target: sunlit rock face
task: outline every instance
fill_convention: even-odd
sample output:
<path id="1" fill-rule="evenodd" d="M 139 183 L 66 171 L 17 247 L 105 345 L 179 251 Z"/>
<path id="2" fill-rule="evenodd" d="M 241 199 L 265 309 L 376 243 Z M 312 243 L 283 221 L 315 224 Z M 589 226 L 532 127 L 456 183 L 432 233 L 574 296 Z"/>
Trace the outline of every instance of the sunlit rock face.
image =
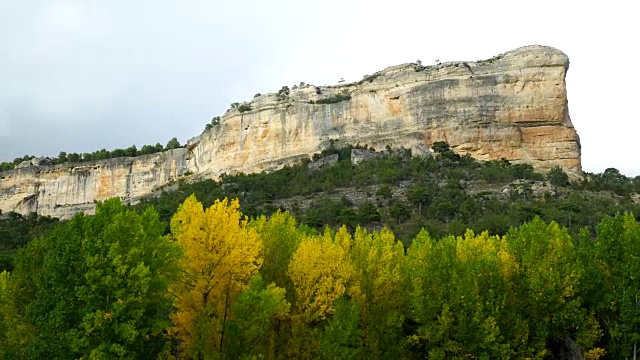
<path id="1" fill-rule="evenodd" d="M 50 166 L 31 166 L 0 173 L 0 208 L 3 212 L 14 211 L 24 214 L 32 212 L 56 217 L 67 218 L 80 211 L 92 213 L 95 207 L 95 202 L 117 197 L 128 203 L 152 194 L 163 186 L 168 185 L 186 172 L 186 149 L 176 149 L 160 153 L 129 158 L 119 158 L 75 164 L 69 164 Z"/>
<path id="2" fill-rule="evenodd" d="M 0 210 L 24 213 L 35 211 L 44 215 L 67 217 L 78 211 L 93 211 L 95 201 L 117 196 L 129 203 L 152 194 L 187 173 L 193 178 L 214 178 L 223 173 L 270 171 L 305 158 L 330 146 L 365 144 L 380 150 L 388 146 L 411 148 L 422 151 L 434 142 L 446 140 L 456 152 L 482 160 L 506 159 L 516 163 L 528 163 L 541 172 L 558 165 L 572 176 L 581 176 L 580 148 L 579 139 L 569 117 L 565 81 L 569 62 L 567 56 L 557 49 L 539 46 L 528 46 L 511 51 L 488 60 L 475 62 L 453 62 L 424 67 L 418 64 L 408 64 L 391 67 L 367 77 L 358 83 L 319 87 L 308 85 L 293 89 L 287 94 L 267 94 L 256 97 L 240 111 L 235 108 L 222 117 L 221 124 L 188 141 L 187 147 L 158 154 L 62 166 L 35 166 L 18 169 L 0 174 Z"/>

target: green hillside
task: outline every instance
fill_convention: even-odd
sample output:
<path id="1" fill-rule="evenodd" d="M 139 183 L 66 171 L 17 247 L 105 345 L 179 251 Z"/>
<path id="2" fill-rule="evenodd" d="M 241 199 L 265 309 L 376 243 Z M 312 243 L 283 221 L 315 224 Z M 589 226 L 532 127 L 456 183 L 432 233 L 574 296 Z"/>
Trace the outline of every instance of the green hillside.
<path id="1" fill-rule="evenodd" d="M 270 214 L 279 209 L 290 211 L 300 223 L 322 230 L 326 226 L 337 228 L 343 224 L 352 230 L 358 225 L 371 229 L 390 228 L 408 246 L 411 239 L 423 228 L 438 238 L 447 234 L 462 235 L 468 228 L 478 232 L 487 230 L 492 234 L 504 235 L 512 226 L 517 226 L 538 216 L 547 221 L 555 221 L 568 228 L 575 237 L 584 226 L 592 229 L 604 216 L 626 211 L 639 213 L 640 207 L 636 195 L 640 190 L 640 178 L 630 179 L 611 168 L 601 174 L 585 174 L 584 179 L 572 181 L 558 167 L 548 174 L 536 173 L 530 165 L 513 165 L 506 161 L 481 162 L 467 156 L 460 156 L 451 151 L 445 142 L 436 148 L 436 157 L 412 157 L 408 150 L 387 150 L 357 165 L 352 165 L 350 160 L 351 148 L 327 150 L 314 159 L 336 154 L 340 157 L 337 163 L 312 171 L 306 162 L 270 173 L 224 176 L 217 182 L 210 180 L 192 183 L 183 182 L 177 191 L 166 192 L 135 205 L 139 210 L 151 205 L 158 210 L 162 219 L 167 221 L 186 197 L 193 193 L 206 205 L 212 204 L 214 199 L 239 198 L 242 212 L 251 217 Z"/>

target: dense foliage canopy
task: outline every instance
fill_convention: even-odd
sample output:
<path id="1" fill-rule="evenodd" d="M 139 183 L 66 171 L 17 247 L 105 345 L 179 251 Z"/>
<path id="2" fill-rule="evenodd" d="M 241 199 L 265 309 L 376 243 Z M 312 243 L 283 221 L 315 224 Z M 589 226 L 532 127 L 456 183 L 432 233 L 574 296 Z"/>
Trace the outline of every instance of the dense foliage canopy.
<path id="1" fill-rule="evenodd" d="M 577 358 L 623 358 L 635 354 L 640 336 L 640 268 L 640 224 L 630 213 L 606 218 L 597 226 L 596 237 L 584 230 L 577 242 L 555 222 L 547 223 L 537 217 L 502 236 L 468 231 L 462 236 L 433 237 L 423 229 L 405 250 L 389 229 L 369 231 L 363 228 L 316 231 L 295 221 L 289 213 L 278 212 L 249 221 L 239 211 L 238 201 L 219 200 L 207 209 L 192 195 L 185 201 L 171 221 L 171 235 L 162 237 L 164 226 L 151 208 L 139 215 L 113 200 L 99 205 L 95 216 L 79 215 L 32 242 L 19 252 L 13 272 L 0 274 L 0 354 L 6 358 L 252 358 L 340 358 L 365 359 L 408 358 Z"/>
<path id="2" fill-rule="evenodd" d="M 167 289 L 177 270 L 175 260 L 180 254 L 179 247 L 162 235 L 165 227 L 159 220 L 155 211 L 150 208 L 141 214 L 125 208 L 116 198 L 98 205 L 95 216 L 76 215 L 72 220 L 57 227 L 49 234 L 32 241 L 18 253 L 15 269 L 11 273 L 5 290 L 2 313 L 6 329 L 0 344 L 7 358 L 67 359 L 74 358 L 145 358 L 162 350 L 165 340 L 165 332 L 170 323 L 168 316 L 172 301 Z"/>

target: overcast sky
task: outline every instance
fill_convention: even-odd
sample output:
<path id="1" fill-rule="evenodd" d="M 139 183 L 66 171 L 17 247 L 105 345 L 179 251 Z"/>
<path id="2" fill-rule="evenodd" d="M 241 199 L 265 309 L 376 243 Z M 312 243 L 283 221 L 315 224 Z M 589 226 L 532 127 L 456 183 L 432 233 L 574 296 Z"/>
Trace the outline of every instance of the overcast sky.
<path id="1" fill-rule="evenodd" d="M 291 86 L 302 81 L 318 85 L 335 84 L 341 77 L 350 82 L 388 66 L 419 60 L 424 62 L 484 59 L 524 45 L 539 44 L 557 47 L 569 56 L 571 63 L 567 79 L 570 114 L 581 139 L 584 171 L 599 172 L 613 166 L 628 175 L 639 175 L 638 147 L 640 76 L 637 63 L 639 22 L 631 1 L 582 2 L 557 0 L 517 1 L 464 0 L 410 1 L 365 1 L 333 0 L 313 1 L 218 0 L 144 1 L 104 0 L 0 0 L 0 162 L 24 155 L 56 156 L 59 151 L 81 152 L 163 143 L 175 136 L 182 142 L 200 133 L 212 116 L 223 114 L 231 102 L 249 100 L 257 92 L 274 92 L 284 85 Z"/>

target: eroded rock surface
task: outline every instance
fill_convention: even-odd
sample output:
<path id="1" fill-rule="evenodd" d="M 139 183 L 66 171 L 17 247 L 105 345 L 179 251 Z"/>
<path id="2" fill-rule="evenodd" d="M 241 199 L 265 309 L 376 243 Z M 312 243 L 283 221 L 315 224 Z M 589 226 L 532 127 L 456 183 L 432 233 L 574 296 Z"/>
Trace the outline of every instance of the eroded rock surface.
<path id="1" fill-rule="evenodd" d="M 65 164 L 49 166 L 40 166 L 34 165 L 0 173 L 0 208 L 4 212 L 13 211 L 25 214 L 32 212 L 56 217 L 67 218 L 80 211 L 92 213 L 96 202 L 119 196 L 125 203 L 135 202 L 144 196 L 150 195 L 162 187 L 169 184 L 186 173 L 186 149 L 173 149 L 165 152 L 129 158 L 119 158 L 76 164 Z"/>
<path id="2" fill-rule="evenodd" d="M 352 148 L 350 160 L 352 164 L 356 165 L 364 161 L 369 159 L 381 157 L 383 153 L 368 151 L 369 150 L 353 149 Z"/>
<path id="3" fill-rule="evenodd" d="M 580 148 L 579 139 L 569 117 L 565 80 L 569 62 L 567 56 L 555 48 L 529 45 L 480 62 L 453 62 L 427 67 L 415 64 L 406 64 L 387 68 L 356 83 L 325 87 L 307 85 L 290 91 L 289 95 L 265 94 L 252 99 L 249 111 L 232 110 L 222 118 L 221 124 L 188 141 L 187 148 L 133 158 L 124 158 L 70 165 L 25 167 L 0 174 L 0 210 L 24 213 L 32 211 L 45 215 L 68 217 L 79 210 L 92 211 L 94 201 L 115 197 L 131 202 L 150 194 L 189 171 L 196 178 L 214 178 L 223 173 L 270 171 L 292 163 L 334 145 L 359 143 L 382 151 L 386 146 L 412 148 L 417 154 L 436 141 L 447 141 L 454 151 L 482 160 L 507 159 L 516 163 L 527 163 L 544 172 L 557 165 L 573 176 L 581 176 Z"/>
<path id="4" fill-rule="evenodd" d="M 316 160 L 308 164 L 308 168 L 312 170 L 315 170 L 331 166 L 336 164 L 339 160 L 339 155 L 337 154 L 331 154 L 333 155 L 326 156 Z"/>

